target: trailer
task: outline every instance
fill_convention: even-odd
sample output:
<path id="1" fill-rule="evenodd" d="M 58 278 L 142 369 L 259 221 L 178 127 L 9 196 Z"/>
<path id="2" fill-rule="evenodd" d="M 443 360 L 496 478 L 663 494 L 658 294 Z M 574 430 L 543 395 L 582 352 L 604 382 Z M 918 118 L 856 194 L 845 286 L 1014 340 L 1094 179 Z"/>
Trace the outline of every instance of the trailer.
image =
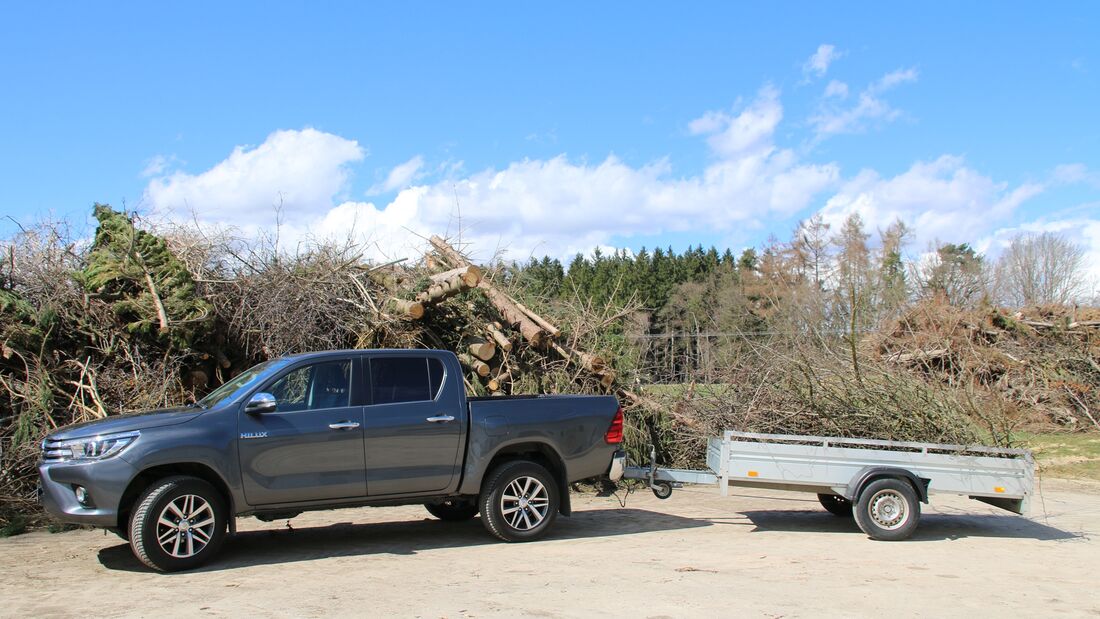
<path id="1" fill-rule="evenodd" d="M 838 516 L 853 517 L 863 533 L 876 540 L 900 540 L 908 538 L 918 525 L 921 503 L 928 503 L 930 495 L 947 493 L 965 496 L 1017 514 L 1025 513 L 1034 490 L 1034 458 L 1029 450 L 941 444 L 810 436 L 764 434 L 728 431 L 707 441 L 707 471 L 658 468 L 652 447 L 650 466 L 627 466 L 623 478 L 644 480 L 658 498 L 669 499 L 674 488 L 687 484 L 718 484 L 723 497 L 728 495 L 730 485 L 815 493 L 824 508 Z"/>

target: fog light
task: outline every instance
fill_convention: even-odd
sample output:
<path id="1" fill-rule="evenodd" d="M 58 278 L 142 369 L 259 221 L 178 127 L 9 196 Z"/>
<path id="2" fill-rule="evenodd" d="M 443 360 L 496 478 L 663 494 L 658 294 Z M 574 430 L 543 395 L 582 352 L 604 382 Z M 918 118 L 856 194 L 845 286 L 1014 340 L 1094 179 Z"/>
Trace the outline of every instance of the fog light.
<path id="1" fill-rule="evenodd" d="M 75 495 L 77 500 L 82 506 L 87 507 L 89 504 L 89 497 L 86 489 L 82 486 L 77 485 L 75 488 Z"/>

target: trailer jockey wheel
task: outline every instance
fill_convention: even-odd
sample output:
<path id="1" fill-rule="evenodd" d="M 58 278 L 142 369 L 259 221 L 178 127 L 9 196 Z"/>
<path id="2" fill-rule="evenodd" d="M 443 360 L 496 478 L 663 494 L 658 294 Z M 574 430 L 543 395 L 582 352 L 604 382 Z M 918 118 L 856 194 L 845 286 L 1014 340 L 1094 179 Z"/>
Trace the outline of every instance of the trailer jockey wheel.
<path id="1" fill-rule="evenodd" d="M 662 481 L 652 483 L 651 489 L 654 495 L 659 499 L 665 500 L 671 497 L 674 488 L 670 482 Z"/>

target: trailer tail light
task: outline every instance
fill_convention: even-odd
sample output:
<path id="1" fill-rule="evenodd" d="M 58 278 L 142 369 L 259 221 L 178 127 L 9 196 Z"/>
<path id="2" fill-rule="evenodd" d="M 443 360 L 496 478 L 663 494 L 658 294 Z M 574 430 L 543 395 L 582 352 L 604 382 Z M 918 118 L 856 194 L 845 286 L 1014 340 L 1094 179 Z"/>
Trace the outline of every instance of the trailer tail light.
<path id="1" fill-rule="evenodd" d="M 624 420 L 623 411 L 620 406 L 616 412 L 608 429 L 605 435 L 605 442 L 608 444 L 618 444 L 622 442 L 623 438 L 623 428 Z"/>

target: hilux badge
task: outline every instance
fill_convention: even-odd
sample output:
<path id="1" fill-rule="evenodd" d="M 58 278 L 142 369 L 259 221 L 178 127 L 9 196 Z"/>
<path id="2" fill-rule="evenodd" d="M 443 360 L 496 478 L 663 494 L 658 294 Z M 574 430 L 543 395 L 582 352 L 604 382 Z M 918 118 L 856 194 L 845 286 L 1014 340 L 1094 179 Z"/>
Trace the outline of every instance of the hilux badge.
<path id="1" fill-rule="evenodd" d="M 266 438 L 268 434 L 267 432 L 248 432 L 240 434 L 240 439 L 251 439 Z"/>

